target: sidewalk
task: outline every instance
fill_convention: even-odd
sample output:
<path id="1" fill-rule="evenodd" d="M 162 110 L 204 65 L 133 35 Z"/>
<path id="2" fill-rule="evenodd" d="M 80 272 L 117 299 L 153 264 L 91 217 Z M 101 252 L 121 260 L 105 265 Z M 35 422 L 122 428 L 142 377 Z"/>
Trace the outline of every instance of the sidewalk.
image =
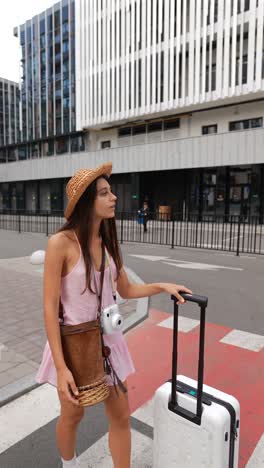
<path id="1" fill-rule="evenodd" d="M 46 342 L 46 336 L 43 315 L 43 303 L 42 282 L 43 272 L 41 266 L 30 265 L 30 256 L 25 256 L 13 258 L 0 259 L 0 276 L 1 280 L 0 311 L 0 407 L 13 399 L 40 385 L 33 379 L 41 361 L 43 349 Z M 123 301 L 120 307 L 125 322 L 124 331 L 128 330 L 145 318 L 148 313 L 148 298 L 137 300 Z M 141 279 L 130 269 L 126 268 L 127 273 L 131 281 L 141 283 Z"/>

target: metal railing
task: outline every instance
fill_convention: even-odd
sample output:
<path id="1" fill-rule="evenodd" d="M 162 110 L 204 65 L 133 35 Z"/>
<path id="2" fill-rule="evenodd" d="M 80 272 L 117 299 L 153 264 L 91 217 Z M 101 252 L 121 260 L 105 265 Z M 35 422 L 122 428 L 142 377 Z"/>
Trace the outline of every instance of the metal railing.
<path id="1" fill-rule="evenodd" d="M 161 215 L 154 213 L 150 213 L 147 220 L 145 233 L 143 218 L 136 212 L 117 212 L 116 217 L 116 223 L 119 242 L 136 242 L 170 246 L 171 248 L 182 247 L 208 249 L 233 252 L 237 255 L 241 253 L 264 254 L 264 240 L 263 225 L 259 223 L 259 216 L 246 217 L 237 215 L 206 215 L 200 216 L 196 214 L 183 218 L 182 213 L 176 213 L 171 217 L 165 214 Z M 0 212 L 0 229 L 11 230 L 21 232 L 43 233 L 49 235 L 57 231 L 65 222 L 63 212 L 42 212 L 34 213 L 25 211 L 21 212 L 6 211 L 5 213 Z"/>

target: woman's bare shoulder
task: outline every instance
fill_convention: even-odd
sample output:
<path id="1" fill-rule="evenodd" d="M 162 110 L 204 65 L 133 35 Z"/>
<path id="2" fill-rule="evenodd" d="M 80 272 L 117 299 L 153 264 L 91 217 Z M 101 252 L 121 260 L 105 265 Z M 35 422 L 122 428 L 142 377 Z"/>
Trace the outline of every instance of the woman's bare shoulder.
<path id="1" fill-rule="evenodd" d="M 60 251 L 64 251 L 68 248 L 71 241 L 74 240 L 74 236 L 72 232 L 69 230 L 64 230 L 66 231 L 61 231 L 51 235 L 48 241 L 48 248 L 51 249 L 59 249 Z"/>

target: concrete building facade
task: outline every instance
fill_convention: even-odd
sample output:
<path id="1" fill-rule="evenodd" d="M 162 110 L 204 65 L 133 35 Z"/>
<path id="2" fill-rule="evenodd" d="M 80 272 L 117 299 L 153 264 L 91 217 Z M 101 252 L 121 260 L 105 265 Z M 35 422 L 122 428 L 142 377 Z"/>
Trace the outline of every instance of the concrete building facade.
<path id="1" fill-rule="evenodd" d="M 22 144 L 17 146 L 17 160 L 0 164 L 0 209 L 61 210 L 65 207 L 65 185 L 72 174 L 81 167 L 95 166 L 107 160 L 113 160 L 112 186 L 118 197 L 118 210 L 135 210 L 147 198 L 154 212 L 160 204 L 169 204 L 175 212 L 207 214 L 238 214 L 263 216 L 264 204 L 264 44 L 263 40 L 264 0 L 135 0 L 115 1 L 63 0 L 16 30 L 22 49 L 23 70 L 21 115 Z M 39 45 L 32 57 L 28 51 L 30 43 L 34 50 L 34 36 Z M 12 202 L 12 190 L 19 195 L 20 203 Z M 19 158 L 21 146 L 27 147 L 26 157 Z"/>

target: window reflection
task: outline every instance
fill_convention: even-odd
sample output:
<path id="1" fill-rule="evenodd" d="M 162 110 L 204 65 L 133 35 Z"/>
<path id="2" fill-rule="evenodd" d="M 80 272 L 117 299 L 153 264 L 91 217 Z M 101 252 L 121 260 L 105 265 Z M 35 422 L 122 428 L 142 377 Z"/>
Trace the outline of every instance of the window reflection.
<path id="1" fill-rule="evenodd" d="M 74 135 L 76 136 L 71 136 L 71 152 L 75 152 L 84 151 L 85 149 L 85 144 L 84 135 Z"/>
<path id="2" fill-rule="evenodd" d="M 58 154 L 62 154 L 67 153 L 69 149 L 68 148 L 68 137 L 61 137 L 56 139 L 56 153 Z"/>
<path id="3" fill-rule="evenodd" d="M 20 31 L 20 41 L 22 56 L 21 98 L 22 104 L 22 139 L 24 140 L 40 138 L 71 131 L 75 129 L 75 69 L 74 56 L 75 52 L 74 29 L 74 2 L 68 2 L 64 1 L 61 11 L 59 3 L 55 5 L 55 11 L 47 10 L 46 21 L 45 14 L 34 17 L 31 24 L 22 25 Z M 64 101 L 62 106 L 63 97 L 70 98 L 71 110 L 68 101 Z M 71 22 L 69 22 L 69 8 L 71 8 Z M 55 74 L 56 88 L 52 87 Z M 70 89 L 70 81 L 72 81 L 71 92 Z M 71 68 L 71 77 L 68 73 Z M 72 123 L 68 123 L 71 117 Z"/>
<path id="4" fill-rule="evenodd" d="M 54 141 L 52 140 L 46 140 L 48 141 L 44 141 L 42 145 L 43 151 L 43 156 L 52 156 L 54 153 Z"/>

